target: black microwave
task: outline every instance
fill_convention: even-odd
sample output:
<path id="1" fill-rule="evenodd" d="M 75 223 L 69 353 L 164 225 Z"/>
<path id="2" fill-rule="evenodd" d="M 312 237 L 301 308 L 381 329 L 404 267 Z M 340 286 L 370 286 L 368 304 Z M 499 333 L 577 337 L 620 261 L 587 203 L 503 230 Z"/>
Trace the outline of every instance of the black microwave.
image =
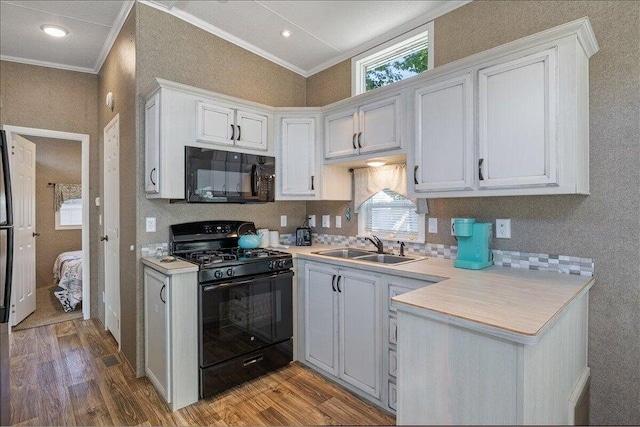
<path id="1" fill-rule="evenodd" d="M 185 151 L 185 191 L 186 201 L 192 203 L 251 203 L 272 202 L 275 198 L 275 161 L 274 157 L 186 146 Z"/>

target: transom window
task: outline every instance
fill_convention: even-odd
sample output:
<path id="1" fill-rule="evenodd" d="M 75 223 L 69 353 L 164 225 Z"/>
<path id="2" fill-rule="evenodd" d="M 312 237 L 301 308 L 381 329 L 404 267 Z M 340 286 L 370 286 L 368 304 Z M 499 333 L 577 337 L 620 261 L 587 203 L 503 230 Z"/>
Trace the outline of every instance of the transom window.
<path id="1" fill-rule="evenodd" d="M 375 235 L 383 239 L 392 240 L 404 240 L 424 242 L 425 226 L 425 215 L 416 213 L 416 206 L 410 199 L 390 190 L 386 189 L 377 193 L 361 205 L 358 217 L 359 235 L 364 236 Z"/>
<path id="2" fill-rule="evenodd" d="M 353 58 L 352 63 L 352 95 L 357 95 L 404 79 L 418 74 L 433 67 L 433 21 L 416 29 Z"/>

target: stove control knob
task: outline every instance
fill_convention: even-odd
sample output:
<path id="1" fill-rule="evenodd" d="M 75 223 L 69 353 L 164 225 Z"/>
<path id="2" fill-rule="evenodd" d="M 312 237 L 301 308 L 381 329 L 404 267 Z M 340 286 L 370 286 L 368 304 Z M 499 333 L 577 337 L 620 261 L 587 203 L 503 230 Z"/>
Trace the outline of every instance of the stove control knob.
<path id="1" fill-rule="evenodd" d="M 227 275 L 228 277 L 232 277 L 234 276 L 234 272 L 232 268 L 228 268 L 230 269 L 227 269 Z"/>
<path id="2" fill-rule="evenodd" d="M 280 268 L 284 268 L 285 266 L 285 260 L 281 260 L 279 261 L 278 262 L 278 267 Z"/>
<path id="3" fill-rule="evenodd" d="M 214 277 L 218 279 L 221 279 L 223 276 L 223 272 L 220 270 L 216 270 L 214 273 Z"/>
<path id="4" fill-rule="evenodd" d="M 271 271 L 272 270 L 275 268 L 275 262 L 273 261 L 269 261 L 268 263 L 268 267 Z"/>

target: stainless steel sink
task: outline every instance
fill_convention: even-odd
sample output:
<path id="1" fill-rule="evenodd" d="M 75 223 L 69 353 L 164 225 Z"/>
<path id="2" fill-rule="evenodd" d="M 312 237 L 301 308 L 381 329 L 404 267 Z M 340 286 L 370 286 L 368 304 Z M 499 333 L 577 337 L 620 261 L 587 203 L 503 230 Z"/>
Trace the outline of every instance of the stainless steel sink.
<path id="1" fill-rule="evenodd" d="M 372 255 L 361 256 L 356 258 L 356 260 L 388 264 L 397 264 L 407 262 L 417 261 L 419 258 L 412 258 L 390 254 L 370 254 Z"/>
<path id="2" fill-rule="evenodd" d="M 370 251 L 350 248 L 339 248 L 341 249 L 336 249 L 313 252 L 315 254 L 337 258 L 342 258 L 360 261 L 387 264 L 395 264 L 406 263 L 426 259 L 423 257 L 415 258 L 390 254 L 378 254 Z"/>
<path id="3" fill-rule="evenodd" d="M 354 259 L 352 258 L 368 255 L 372 255 L 372 252 L 364 250 L 355 249 L 347 248 L 339 248 L 341 249 L 326 250 L 322 251 L 314 252 L 316 254 L 333 257 L 339 258 L 343 258 Z"/>

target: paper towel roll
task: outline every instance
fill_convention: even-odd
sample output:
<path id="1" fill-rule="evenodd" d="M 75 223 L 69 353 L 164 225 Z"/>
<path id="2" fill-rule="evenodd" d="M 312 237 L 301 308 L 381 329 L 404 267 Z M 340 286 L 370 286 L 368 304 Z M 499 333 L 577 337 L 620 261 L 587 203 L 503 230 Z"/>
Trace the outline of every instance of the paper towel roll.
<path id="1" fill-rule="evenodd" d="M 279 232 L 277 231 L 269 231 L 269 243 L 271 247 L 279 246 L 280 245 Z"/>

